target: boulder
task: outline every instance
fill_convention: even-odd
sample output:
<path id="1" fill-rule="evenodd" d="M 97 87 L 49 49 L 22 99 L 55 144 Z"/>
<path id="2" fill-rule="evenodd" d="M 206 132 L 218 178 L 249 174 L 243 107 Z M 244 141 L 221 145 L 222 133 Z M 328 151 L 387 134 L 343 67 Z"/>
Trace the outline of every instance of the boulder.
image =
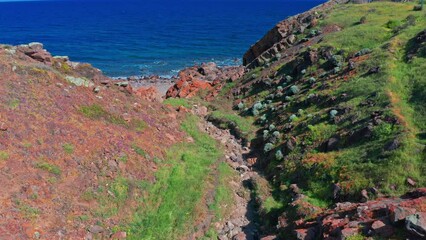
<path id="1" fill-rule="evenodd" d="M 367 202 L 369 198 L 367 190 L 363 189 L 361 192 L 361 202 Z"/>
<path id="2" fill-rule="evenodd" d="M 93 225 L 89 227 L 88 231 L 91 233 L 95 234 L 102 233 L 104 230 L 104 228 L 100 226 L 97 225 Z"/>
<path id="3" fill-rule="evenodd" d="M 386 144 L 384 148 L 385 151 L 392 151 L 397 149 L 397 147 L 398 149 L 400 145 L 400 141 L 397 139 L 395 139 L 391 141 Z"/>
<path id="4" fill-rule="evenodd" d="M 296 239 L 301 240 L 315 240 L 317 235 L 315 229 L 316 228 L 310 227 L 312 228 L 304 229 L 296 229 L 295 231 Z"/>
<path id="5" fill-rule="evenodd" d="M 407 217 L 416 213 L 416 209 L 412 208 L 390 205 L 389 207 L 390 217 L 389 217 L 391 222 L 393 223 L 397 223 L 401 221 L 404 221 L 406 218 Z"/>
<path id="6" fill-rule="evenodd" d="M 374 221 L 371 227 L 375 234 L 376 234 L 383 237 L 389 237 L 393 235 L 394 234 L 394 230 L 392 226 L 390 226 L 387 222 L 380 220 L 376 220 L 378 221 Z"/>
<path id="7" fill-rule="evenodd" d="M 411 178 L 407 178 L 407 184 L 413 187 L 417 186 L 416 185 L 416 182 Z"/>
<path id="8" fill-rule="evenodd" d="M 8 129 L 7 124 L 3 122 L 0 122 L 0 131 L 7 131 Z"/>
<path id="9" fill-rule="evenodd" d="M 365 127 L 358 130 L 351 134 L 351 135 L 348 140 L 349 145 L 350 144 L 358 142 L 362 140 L 368 139 L 371 138 L 371 137 L 373 133 L 373 126 L 369 125 Z"/>
<path id="10" fill-rule="evenodd" d="M 406 229 L 413 234 L 420 237 L 425 238 L 426 236 L 426 212 L 419 212 L 421 213 L 414 214 L 406 217 L 405 224 L 406 222 Z"/>
<path id="11" fill-rule="evenodd" d="M 152 87 L 145 88 L 143 87 L 136 90 L 133 90 L 133 94 L 145 100 L 153 102 L 159 102 L 163 99 L 162 98 L 160 94 L 157 89 L 158 88 Z"/>

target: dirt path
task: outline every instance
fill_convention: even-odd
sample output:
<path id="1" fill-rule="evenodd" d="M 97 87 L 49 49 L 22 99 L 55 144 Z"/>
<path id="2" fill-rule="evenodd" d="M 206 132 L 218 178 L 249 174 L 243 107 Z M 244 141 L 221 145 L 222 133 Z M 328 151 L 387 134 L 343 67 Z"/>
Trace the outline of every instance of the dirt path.
<path id="1" fill-rule="evenodd" d="M 256 219 L 257 218 L 254 200 L 250 196 L 250 191 L 247 187 L 252 177 L 258 176 L 258 174 L 247 167 L 246 157 L 249 152 L 249 149 L 243 148 L 239 140 L 232 135 L 229 130 L 223 130 L 216 127 L 210 121 L 202 120 L 200 128 L 222 144 L 224 146 L 226 162 L 237 172 L 239 177 L 230 182 L 233 191 L 235 202 L 234 207 L 228 218 L 213 224 L 218 234 L 220 240 L 224 240 L 233 239 L 238 240 L 243 239 L 254 240 L 258 239 L 258 233 Z M 201 117 L 205 117 L 206 110 L 200 111 L 196 107 L 193 112 Z"/>

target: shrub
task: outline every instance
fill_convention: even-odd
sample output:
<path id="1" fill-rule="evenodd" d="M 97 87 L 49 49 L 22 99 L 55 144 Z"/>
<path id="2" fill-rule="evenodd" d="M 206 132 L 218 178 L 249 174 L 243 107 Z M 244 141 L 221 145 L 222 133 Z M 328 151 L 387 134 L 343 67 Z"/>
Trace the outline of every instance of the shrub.
<path id="1" fill-rule="evenodd" d="M 280 135 L 279 131 L 274 131 L 273 134 L 274 137 L 279 138 L 280 136 Z"/>
<path id="2" fill-rule="evenodd" d="M 262 103 L 258 102 L 254 104 L 252 108 L 252 112 L 253 116 L 257 116 L 259 114 L 259 110 L 262 110 L 264 106 L 263 107 Z"/>
<path id="3" fill-rule="evenodd" d="M 386 23 L 386 27 L 393 30 L 399 26 L 401 25 L 401 21 L 397 20 L 390 20 Z"/>
<path id="4" fill-rule="evenodd" d="M 265 143 L 264 150 L 265 154 L 266 153 L 271 151 L 273 149 L 274 145 L 271 143 L 267 143 L 266 145 Z"/>
<path id="5" fill-rule="evenodd" d="M 147 156 L 146 152 L 141 148 L 138 146 L 134 144 L 133 143 L 132 148 L 135 152 L 137 154 L 141 156 L 146 158 Z"/>
<path id="6" fill-rule="evenodd" d="M 268 130 L 264 130 L 263 133 L 263 139 L 266 140 L 269 138 L 269 131 Z"/>
<path id="7" fill-rule="evenodd" d="M 331 110 L 329 114 L 331 119 L 334 119 L 338 113 L 338 111 L 333 109 L 334 110 Z"/>
<path id="8" fill-rule="evenodd" d="M 281 150 L 277 150 L 275 154 L 276 161 L 277 160 L 282 160 L 284 156 L 283 155 L 282 151 Z"/>
<path id="9" fill-rule="evenodd" d="M 414 5 L 413 11 L 420 11 L 424 8 L 423 7 L 422 5 L 416 5 L 415 7 Z"/>
<path id="10" fill-rule="evenodd" d="M 281 59 L 282 55 L 279 53 L 278 52 L 275 56 L 275 60 L 277 60 Z"/>
<path id="11" fill-rule="evenodd" d="M 298 117 L 294 114 L 292 115 L 291 115 L 289 119 L 291 121 L 289 122 L 294 122 L 298 120 Z"/>
<path id="12" fill-rule="evenodd" d="M 240 111 L 244 109 L 245 106 L 243 102 L 240 102 L 237 106 L 237 107 Z"/>
<path id="13" fill-rule="evenodd" d="M 289 93 L 293 95 L 297 94 L 300 90 L 299 90 L 298 86 L 294 85 L 290 87 L 289 92 Z"/>
<path id="14" fill-rule="evenodd" d="M 60 175 L 61 174 L 61 170 L 58 166 L 51 164 L 50 164 L 46 162 L 38 162 L 37 164 L 36 162 L 36 167 L 40 169 L 42 169 L 56 175 Z"/>
<path id="15" fill-rule="evenodd" d="M 339 68 L 341 67 L 335 67 L 333 70 L 334 75 L 335 74 L 339 73 L 341 69 Z"/>
<path id="16" fill-rule="evenodd" d="M 62 144 L 64 145 L 62 146 L 65 153 L 70 154 L 72 154 L 74 151 L 74 147 L 73 145 L 69 143 L 64 143 L 66 144 Z"/>
<path id="17" fill-rule="evenodd" d="M 324 77 L 328 76 L 328 72 L 324 72 L 320 74 L 320 78 L 324 78 Z"/>
<path id="18" fill-rule="evenodd" d="M 365 48 L 361 50 L 356 53 L 355 52 L 355 57 L 363 56 L 364 55 L 368 54 L 372 52 L 369 48 Z"/>
<path id="19" fill-rule="evenodd" d="M 330 64 L 331 63 L 333 67 L 340 67 L 342 66 L 342 62 L 343 60 L 342 56 L 338 55 L 333 55 L 330 60 Z"/>
<path id="20" fill-rule="evenodd" d="M 266 114 L 263 114 L 260 118 L 261 123 L 262 122 L 266 122 L 267 120 Z"/>
<path id="21" fill-rule="evenodd" d="M 4 151 L 0 151 L 0 160 L 7 160 L 9 158 L 9 154 L 8 153 Z"/>

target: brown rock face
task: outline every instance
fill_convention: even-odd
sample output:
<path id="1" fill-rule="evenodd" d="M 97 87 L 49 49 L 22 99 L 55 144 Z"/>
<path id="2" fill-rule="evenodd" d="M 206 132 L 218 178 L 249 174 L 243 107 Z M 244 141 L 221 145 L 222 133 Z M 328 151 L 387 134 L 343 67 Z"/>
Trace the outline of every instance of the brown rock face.
<path id="1" fill-rule="evenodd" d="M 223 68 L 217 67 L 217 65 L 213 63 L 207 63 L 200 66 L 196 66 L 184 69 L 179 73 L 178 78 L 175 84 L 170 88 L 168 90 L 166 94 L 166 98 L 174 97 L 185 98 L 189 98 L 195 96 L 200 90 L 204 90 L 208 91 L 209 95 L 216 96 L 222 85 L 223 81 L 234 81 L 240 77 L 244 74 L 244 67 L 225 67 Z"/>
<path id="2" fill-rule="evenodd" d="M 279 23 L 272 29 L 260 40 L 252 46 L 250 48 L 245 54 L 243 58 L 243 65 L 249 68 L 257 67 L 262 62 L 266 62 L 273 58 L 277 53 L 289 48 L 297 42 L 297 38 L 295 34 L 304 32 L 305 29 L 316 26 L 318 19 L 320 16 L 318 12 L 329 9 L 336 4 L 349 2 L 347 0 L 337 0 L 333 1 L 329 1 L 304 13 L 291 17 Z"/>
<path id="3" fill-rule="evenodd" d="M 137 96 L 141 97 L 143 99 L 153 102 L 160 102 L 162 99 L 159 93 L 155 87 L 149 87 L 147 88 L 140 88 L 136 90 L 133 90 L 133 93 Z"/>
<path id="4" fill-rule="evenodd" d="M 52 55 L 44 49 L 43 48 L 43 44 L 39 43 L 31 43 L 27 45 L 21 45 L 17 47 L 17 50 L 22 52 L 26 55 L 33 59 L 46 64 L 51 65 L 52 63 Z"/>
<path id="5" fill-rule="evenodd" d="M 341 239 L 361 233 L 361 226 L 364 226 L 364 234 L 388 238 L 394 235 L 397 227 L 405 227 L 406 233 L 413 235 L 414 239 L 421 238 L 426 236 L 426 198 L 425 189 L 418 189 L 399 198 L 383 198 L 363 203 L 338 203 L 334 209 L 323 212 L 316 216 L 316 222 L 309 222 L 304 220 L 296 221 L 294 234 L 297 239 Z"/>

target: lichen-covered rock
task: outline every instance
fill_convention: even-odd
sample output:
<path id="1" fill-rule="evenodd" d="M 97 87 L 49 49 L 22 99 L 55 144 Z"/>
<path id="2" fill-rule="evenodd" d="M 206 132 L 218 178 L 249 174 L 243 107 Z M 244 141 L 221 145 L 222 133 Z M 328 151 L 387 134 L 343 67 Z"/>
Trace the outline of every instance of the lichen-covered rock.
<path id="1" fill-rule="evenodd" d="M 66 76 L 65 79 L 71 83 L 77 86 L 92 87 L 94 86 L 94 83 L 91 81 L 87 79 L 83 78 L 70 76 Z"/>

